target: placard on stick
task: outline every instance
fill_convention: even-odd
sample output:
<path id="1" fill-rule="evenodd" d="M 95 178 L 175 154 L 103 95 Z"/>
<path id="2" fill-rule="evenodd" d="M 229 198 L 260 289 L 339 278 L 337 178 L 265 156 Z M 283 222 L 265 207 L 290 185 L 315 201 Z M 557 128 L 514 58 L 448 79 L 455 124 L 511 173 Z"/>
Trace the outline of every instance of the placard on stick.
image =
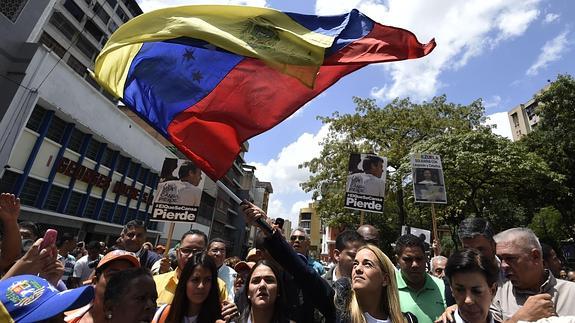
<path id="1" fill-rule="evenodd" d="M 183 222 L 188 223 L 195 222 L 198 212 L 201 199 L 204 182 L 204 177 L 202 171 L 189 160 L 166 158 L 163 165 L 159 183 L 153 201 L 153 206 L 152 215 L 149 221 L 176 222 Z"/>
<path id="2" fill-rule="evenodd" d="M 346 208 L 371 212 L 383 213 L 387 162 L 387 158 L 369 154 L 363 154 L 355 153 L 350 155 L 348 166 L 349 173 L 347 180 L 344 207 Z"/>
<path id="3" fill-rule="evenodd" d="M 420 203 L 437 203 L 446 204 L 447 202 L 445 186 L 440 155 L 426 154 L 413 154 L 411 157 L 412 175 L 414 191 L 415 202 Z"/>

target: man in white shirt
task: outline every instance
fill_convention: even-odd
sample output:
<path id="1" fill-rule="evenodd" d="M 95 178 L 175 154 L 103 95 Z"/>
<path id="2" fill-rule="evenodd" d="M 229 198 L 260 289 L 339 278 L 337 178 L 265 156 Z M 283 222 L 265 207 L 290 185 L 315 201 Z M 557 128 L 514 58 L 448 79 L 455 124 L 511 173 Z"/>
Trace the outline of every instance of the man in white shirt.
<path id="1" fill-rule="evenodd" d="M 90 277 L 91 273 L 93 272 L 97 265 L 96 261 L 98 261 L 102 258 L 101 251 L 101 244 L 97 241 L 91 241 L 86 247 L 88 254 L 78 259 L 75 263 L 72 278 L 74 280 L 73 285 L 79 286 Z M 94 264 L 91 267 L 90 264 Z"/>
<path id="2" fill-rule="evenodd" d="M 384 170 L 383 167 L 384 166 L 383 159 L 377 156 L 369 155 L 363 159 L 362 164 L 363 173 L 358 173 L 348 176 L 347 191 L 360 194 L 383 197 L 384 193 L 384 180 L 381 178 Z"/>
<path id="3" fill-rule="evenodd" d="M 201 200 L 202 190 L 199 185 L 202 179 L 201 170 L 194 164 L 190 160 L 181 165 L 178 173 L 179 179 L 167 181 L 159 184 L 158 190 L 159 192 L 158 196 L 155 202 L 168 203 L 178 205 L 195 206 L 199 206 Z"/>
<path id="4" fill-rule="evenodd" d="M 224 264 L 226 257 L 226 245 L 224 240 L 219 238 L 214 238 L 209 242 L 207 250 L 207 254 L 213 258 L 215 263 L 218 268 L 218 277 L 223 280 L 226 284 L 228 298 L 233 301 L 234 299 L 234 283 L 237 276 L 237 272 L 232 268 Z"/>

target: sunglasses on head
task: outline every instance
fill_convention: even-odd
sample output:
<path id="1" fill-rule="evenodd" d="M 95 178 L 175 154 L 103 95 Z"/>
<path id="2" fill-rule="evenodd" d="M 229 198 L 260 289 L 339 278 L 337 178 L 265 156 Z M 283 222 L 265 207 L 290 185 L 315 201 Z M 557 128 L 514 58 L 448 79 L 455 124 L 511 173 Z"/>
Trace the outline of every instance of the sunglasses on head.
<path id="1" fill-rule="evenodd" d="M 305 236 L 291 236 L 290 239 L 292 241 L 296 241 L 296 240 L 300 241 L 304 241 L 305 240 Z"/>

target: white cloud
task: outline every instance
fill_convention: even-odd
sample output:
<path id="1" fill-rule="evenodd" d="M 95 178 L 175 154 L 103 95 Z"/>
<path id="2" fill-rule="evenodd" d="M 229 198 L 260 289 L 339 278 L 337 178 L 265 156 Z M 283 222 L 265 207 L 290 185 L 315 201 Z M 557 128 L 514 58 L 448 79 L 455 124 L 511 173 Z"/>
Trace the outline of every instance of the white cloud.
<path id="1" fill-rule="evenodd" d="M 544 18 L 543 22 L 547 24 L 551 23 L 557 20 L 560 16 L 559 14 L 551 13 L 547 13 Z"/>
<path id="2" fill-rule="evenodd" d="M 512 140 L 512 133 L 510 124 L 508 114 L 507 112 L 499 112 L 487 116 L 487 121 L 484 123 L 487 125 L 495 125 L 496 127 L 492 129 L 492 132 L 496 134 L 507 138 Z"/>
<path id="3" fill-rule="evenodd" d="M 299 169 L 298 165 L 315 157 L 318 157 L 321 150 L 320 142 L 324 139 L 328 132 L 329 126 L 325 124 L 316 134 L 304 133 L 295 141 L 284 147 L 276 158 L 270 160 L 266 163 L 250 162 L 248 163 L 256 167 L 255 174 L 260 181 L 268 181 L 272 183 L 274 192 L 271 196 L 268 209 L 268 213 L 273 217 L 283 217 L 291 220 L 295 227 L 298 222 L 299 209 L 308 205 L 311 201 L 311 195 L 302 190 L 299 184 L 307 180 L 311 173 L 306 169 Z"/>
<path id="4" fill-rule="evenodd" d="M 485 108 L 486 109 L 495 108 L 499 106 L 500 105 L 502 100 L 500 96 L 498 95 L 494 95 L 496 96 L 493 96 L 489 99 L 484 100 L 483 104 Z"/>
<path id="5" fill-rule="evenodd" d="M 420 0 L 405 1 L 399 0 L 358 0 L 346 1 L 316 0 L 316 14 L 320 15 L 345 13 L 352 9 L 357 8 L 375 20 L 384 24 L 408 29 L 415 33 L 420 41 L 426 42 L 435 36 L 437 48 L 428 56 L 421 59 L 383 64 L 384 70 L 389 73 L 392 79 L 391 83 L 372 88 L 372 96 L 382 100 L 408 96 L 418 100 L 427 99 L 436 94 L 438 90 L 446 85 L 439 81 L 440 74 L 447 70 L 456 70 L 466 65 L 469 60 L 509 39 L 522 35 L 539 14 L 539 0 L 504 0 L 494 1 L 472 0 L 465 1 L 449 0 L 436 1 Z"/>
<path id="6" fill-rule="evenodd" d="M 537 75 L 541 69 L 543 69 L 550 63 L 559 60 L 564 52 L 568 47 L 567 33 L 568 34 L 567 30 L 566 30 L 560 34 L 552 40 L 546 42 L 541 49 L 541 52 L 538 57 L 536 61 L 529 68 L 526 72 L 526 75 L 533 76 Z"/>
<path id="7" fill-rule="evenodd" d="M 216 4 L 239 5 L 244 5 L 251 6 L 264 7 L 268 5 L 266 0 L 203 0 L 136 0 L 144 12 L 148 12 L 149 11 L 167 7 L 179 6 L 199 4 Z"/>
<path id="8" fill-rule="evenodd" d="M 264 181 L 271 181 L 274 185 L 274 193 L 286 193 L 302 191 L 298 184 L 307 180 L 310 174 L 307 169 L 299 169 L 298 165 L 315 157 L 318 157 L 321 150 L 320 142 L 327 135 L 329 126 L 324 124 L 317 134 L 304 133 L 294 142 L 283 148 L 276 158 L 270 160 L 266 163 L 251 162 L 250 164 L 256 167 L 255 173 L 259 180 Z"/>

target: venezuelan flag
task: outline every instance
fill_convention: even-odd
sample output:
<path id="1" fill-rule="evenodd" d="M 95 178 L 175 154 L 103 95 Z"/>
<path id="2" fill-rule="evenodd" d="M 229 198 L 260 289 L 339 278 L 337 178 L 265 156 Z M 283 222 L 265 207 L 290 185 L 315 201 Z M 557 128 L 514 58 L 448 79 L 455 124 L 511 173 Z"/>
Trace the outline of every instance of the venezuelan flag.
<path id="1" fill-rule="evenodd" d="M 344 15 L 325 17 L 282 12 L 271 9 L 240 6 L 201 5 L 161 9 L 138 16 L 120 27 L 111 37 L 95 61 L 94 78 L 169 140 L 214 180 L 221 178 L 230 168 L 244 141 L 273 127 L 344 76 L 371 63 L 419 58 L 431 52 L 435 46 L 434 39 L 425 45 L 418 42 L 415 36 L 407 30 L 381 25 L 356 10 Z"/>

